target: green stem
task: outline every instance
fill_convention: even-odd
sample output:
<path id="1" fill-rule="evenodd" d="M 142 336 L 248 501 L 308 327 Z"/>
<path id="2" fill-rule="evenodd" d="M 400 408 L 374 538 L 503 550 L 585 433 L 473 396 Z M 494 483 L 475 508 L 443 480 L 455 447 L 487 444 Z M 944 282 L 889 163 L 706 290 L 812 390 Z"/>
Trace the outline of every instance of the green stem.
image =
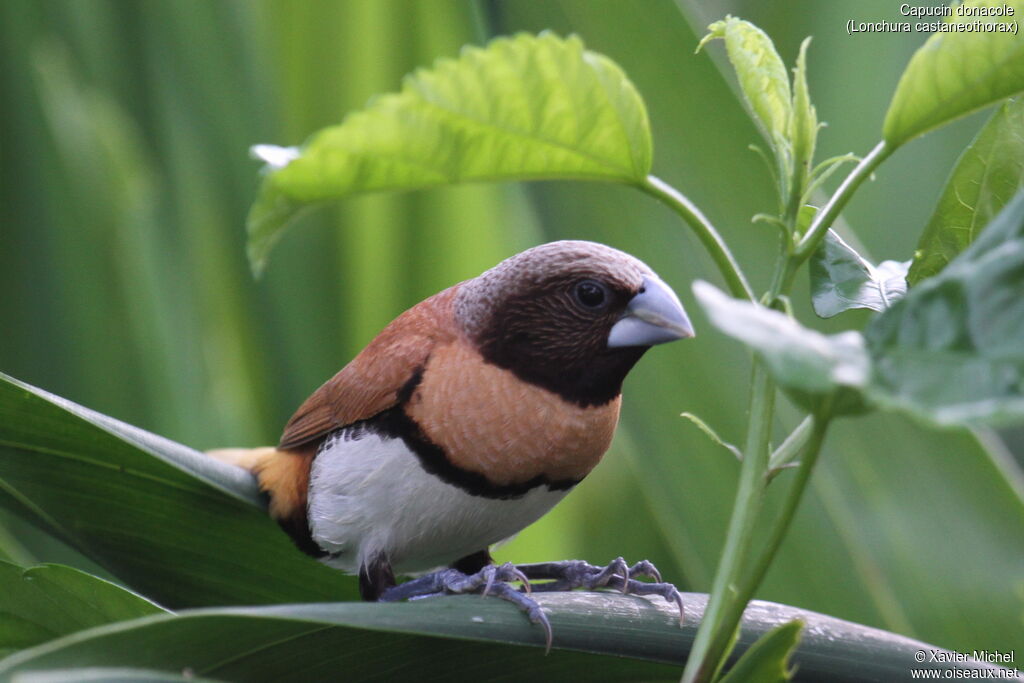
<path id="1" fill-rule="evenodd" d="M 796 247 L 794 254 L 797 266 L 810 256 L 824 237 L 827 231 L 859 186 L 895 149 L 882 140 L 872 150 L 851 172 L 832 196 L 827 204 L 818 212 L 805 234 Z"/>
<path id="2" fill-rule="evenodd" d="M 713 679 L 732 646 L 736 629 L 748 602 L 760 584 L 789 527 L 819 453 L 828 423 L 830 402 L 826 401 L 811 420 L 809 436 L 806 421 L 780 446 L 779 458 L 790 458 L 793 450 L 802 447 L 803 456 L 796 479 L 788 492 L 780 516 L 771 523 L 768 542 L 754 558 L 754 535 L 770 478 L 769 442 L 774 414 L 775 385 L 760 359 L 755 356 L 750 399 L 750 416 L 738 489 L 725 543 L 706 610 L 683 674 L 682 683 L 706 683 Z M 850 173 L 798 242 L 793 237 L 799 204 L 790 197 L 784 218 L 788 225 L 770 287 L 761 300 L 763 305 L 781 309 L 781 296 L 789 293 L 796 271 L 823 239 L 828 229 L 860 185 L 893 150 L 883 140 Z M 670 206 L 693 227 L 723 273 L 734 295 L 753 301 L 754 297 L 739 268 L 715 230 L 687 199 L 653 176 L 649 176 L 640 187 Z"/>
<path id="3" fill-rule="evenodd" d="M 693 230 L 698 238 L 707 250 L 721 273 L 734 297 L 754 301 L 754 294 L 738 264 L 722 238 L 710 222 L 703 214 L 688 198 L 666 183 L 653 175 L 649 175 L 637 186 L 643 191 L 660 200 L 679 215 Z"/>
<path id="4" fill-rule="evenodd" d="M 796 510 L 803 496 L 806 486 L 819 454 L 830 420 L 831 400 L 826 400 L 819 411 L 797 427 L 779 450 L 792 441 L 799 441 L 801 436 L 809 431 L 809 435 L 801 450 L 800 461 L 795 480 L 787 492 L 783 510 L 773 521 L 769 534 L 769 539 L 757 558 L 752 564 L 753 570 L 745 577 L 739 592 L 740 596 L 752 595 L 760 584 L 787 532 Z M 809 430 L 804 427 L 809 424 Z"/>
<path id="5" fill-rule="evenodd" d="M 769 455 L 769 442 L 774 411 L 775 385 L 760 359 L 755 358 L 750 399 L 751 413 L 741 470 L 739 484 L 725 544 L 707 607 L 682 677 L 683 683 L 693 683 L 710 680 L 732 640 L 732 634 L 749 598 L 740 592 L 740 584 L 747 557 L 751 549 L 756 524 L 763 504 Z"/>
<path id="6" fill-rule="evenodd" d="M 789 291 L 796 268 L 792 254 L 793 246 L 791 238 L 785 233 L 780 239 L 780 248 L 775 270 L 770 286 L 760 301 L 761 305 L 778 310 L 783 309 L 778 299 L 779 294 L 785 294 Z M 787 227 L 784 232 L 791 233 L 792 227 Z"/>

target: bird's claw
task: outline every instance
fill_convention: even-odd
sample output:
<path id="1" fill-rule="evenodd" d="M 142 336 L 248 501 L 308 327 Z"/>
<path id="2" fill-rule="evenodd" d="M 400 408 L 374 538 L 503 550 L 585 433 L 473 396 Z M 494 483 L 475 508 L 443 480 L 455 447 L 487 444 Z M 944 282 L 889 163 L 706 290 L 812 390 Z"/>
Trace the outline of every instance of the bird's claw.
<path id="1" fill-rule="evenodd" d="M 547 653 L 552 647 L 553 632 L 549 620 L 539 605 L 529 594 L 533 591 L 540 592 L 567 591 L 579 588 L 593 590 L 605 587 L 632 595 L 658 595 L 677 606 L 679 611 L 679 624 L 683 625 L 684 607 L 681 595 L 674 585 L 662 582 L 661 574 L 653 564 L 645 560 L 630 566 L 620 556 L 602 568 L 579 560 L 521 565 L 489 565 L 474 574 L 467 574 L 455 569 L 445 569 L 411 580 L 387 590 L 379 599 L 385 602 L 418 599 L 442 595 L 478 593 L 482 596 L 491 596 L 511 602 L 524 612 L 532 623 L 540 625 L 544 630 Z M 519 582 L 523 587 L 519 590 L 513 589 L 510 582 Z M 639 578 L 649 578 L 654 582 L 639 581 Z M 530 584 L 538 579 L 544 583 Z"/>
<path id="2" fill-rule="evenodd" d="M 680 627 L 684 622 L 684 607 L 681 595 L 673 584 L 663 582 L 660 572 L 650 561 L 643 560 L 629 567 L 622 557 L 618 557 L 604 567 L 597 566 L 578 560 L 521 565 L 517 568 L 532 581 L 542 580 L 546 582 L 532 585 L 533 590 L 537 592 L 564 591 L 580 588 L 593 590 L 605 587 L 620 591 L 624 594 L 641 595 L 658 595 L 678 606 Z M 640 577 L 652 579 L 653 582 L 638 581 Z"/>
<path id="3" fill-rule="evenodd" d="M 553 632 L 549 620 L 539 605 L 529 596 L 531 589 L 528 577 L 517 567 L 509 562 L 501 565 L 489 565 L 474 574 L 466 574 L 456 569 L 443 569 L 390 588 L 381 595 L 380 602 L 394 602 L 404 600 L 413 600 L 443 595 L 478 593 L 482 596 L 491 596 L 511 602 L 524 612 L 532 623 L 540 625 L 544 629 L 547 654 L 552 646 Z M 519 581 L 523 588 L 522 592 L 511 587 L 508 582 Z"/>

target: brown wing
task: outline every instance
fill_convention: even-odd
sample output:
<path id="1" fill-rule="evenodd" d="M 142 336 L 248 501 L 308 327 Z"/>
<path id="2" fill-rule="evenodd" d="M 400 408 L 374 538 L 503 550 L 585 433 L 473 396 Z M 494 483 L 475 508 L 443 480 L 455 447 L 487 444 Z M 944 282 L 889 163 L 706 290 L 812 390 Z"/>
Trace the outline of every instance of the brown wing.
<path id="1" fill-rule="evenodd" d="M 423 366 L 436 345 L 452 341 L 457 335 L 453 309 L 453 300 L 458 284 L 418 304 L 395 319 L 353 360 L 309 397 L 300 407 L 287 424 L 278 447 L 283 450 L 294 449 L 338 428 L 369 418 L 397 404 L 402 389 Z"/>

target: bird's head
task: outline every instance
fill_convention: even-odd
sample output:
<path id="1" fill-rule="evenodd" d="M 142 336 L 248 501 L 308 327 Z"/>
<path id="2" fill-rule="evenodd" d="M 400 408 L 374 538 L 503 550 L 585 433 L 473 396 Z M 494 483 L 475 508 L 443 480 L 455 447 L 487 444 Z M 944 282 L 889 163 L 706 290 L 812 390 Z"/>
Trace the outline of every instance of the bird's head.
<path id="1" fill-rule="evenodd" d="M 692 326 L 677 296 L 646 264 L 623 252 L 601 244 L 584 241 L 560 241 L 541 245 L 517 254 L 460 286 L 456 300 L 456 318 L 463 332 L 473 340 L 486 361 L 512 371 L 522 379 L 552 391 L 579 405 L 600 405 L 619 395 L 624 376 L 651 345 L 694 336 Z"/>

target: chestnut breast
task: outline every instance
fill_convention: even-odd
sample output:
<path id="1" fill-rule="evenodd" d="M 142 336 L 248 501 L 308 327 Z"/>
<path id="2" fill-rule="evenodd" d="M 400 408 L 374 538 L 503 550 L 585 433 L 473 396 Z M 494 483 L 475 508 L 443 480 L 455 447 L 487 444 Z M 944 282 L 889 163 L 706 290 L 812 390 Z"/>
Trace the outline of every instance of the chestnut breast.
<path id="1" fill-rule="evenodd" d="M 618 421 L 620 400 L 618 396 L 601 405 L 583 407 L 565 400 L 551 391 L 521 380 L 511 372 L 484 361 L 463 337 L 435 348 L 427 362 L 420 382 L 404 409 L 432 442 L 442 448 L 452 465 L 482 475 L 495 485 L 524 483 L 538 477 L 560 482 L 580 480 L 597 464 L 609 446 Z"/>

